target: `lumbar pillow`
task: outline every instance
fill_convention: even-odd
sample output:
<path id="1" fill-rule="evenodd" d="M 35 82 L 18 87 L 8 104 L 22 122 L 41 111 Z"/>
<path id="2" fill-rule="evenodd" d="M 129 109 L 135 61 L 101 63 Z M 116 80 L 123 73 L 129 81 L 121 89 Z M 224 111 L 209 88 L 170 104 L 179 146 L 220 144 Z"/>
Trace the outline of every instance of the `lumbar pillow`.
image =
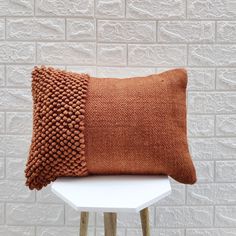
<path id="1" fill-rule="evenodd" d="M 32 73 L 33 119 L 33 133 L 29 156 L 25 170 L 26 184 L 31 189 L 40 189 L 61 176 L 82 176 L 102 174 L 163 174 L 168 175 L 181 183 L 192 184 L 196 182 L 196 176 L 195 169 L 190 156 L 188 148 L 186 130 L 186 96 L 187 74 L 186 69 L 174 69 L 165 72 L 144 77 L 137 77 L 121 79 L 91 77 L 87 74 L 80 74 L 42 66 L 35 67 Z"/>

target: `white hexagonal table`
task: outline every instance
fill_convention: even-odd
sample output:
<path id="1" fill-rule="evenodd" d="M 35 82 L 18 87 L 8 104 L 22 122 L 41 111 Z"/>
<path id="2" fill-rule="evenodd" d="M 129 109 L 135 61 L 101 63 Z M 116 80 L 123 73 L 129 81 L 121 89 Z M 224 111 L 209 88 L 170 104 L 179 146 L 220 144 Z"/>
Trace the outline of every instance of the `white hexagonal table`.
<path id="1" fill-rule="evenodd" d="M 104 175 L 98 176 L 92 175 L 94 176 L 80 177 L 61 177 L 59 178 L 51 184 L 51 189 L 56 195 L 78 211 L 82 211 L 81 216 L 81 229 L 83 232 L 79 235 L 86 235 L 85 231 L 87 226 L 86 221 L 88 216 L 88 212 L 104 212 L 105 228 L 105 234 L 110 236 L 115 235 L 114 229 L 116 225 L 116 212 L 140 212 L 141 219 L 143 228 L 143 232 L 149 228 L 145 226 L 145 222 L 148 223 L 148 207 L 171 193 L 171 188 L 169 180 L 167 176 L 141 175 Z M 112 225 L 110 232 L 108 228 Z M 143 235 L 149 235 L 147 232 Z M 84 221 L 86 225 L 82 225 Z M 86 215 L 82 215 L 83 212 Z"/>
<path id="2" fill-rule="evenodd" d="M 51 189 L 56 195 L 77 210 L 81 211 L 112 212 L 138 212 L 144 208 L 151 205 L 170 194 L 171 190 L 169 179 L 165 176 L 161 176 L 119 175 L 108 175 L 104 176 L 71 177 L 61 177 L 51 184 Z"/>

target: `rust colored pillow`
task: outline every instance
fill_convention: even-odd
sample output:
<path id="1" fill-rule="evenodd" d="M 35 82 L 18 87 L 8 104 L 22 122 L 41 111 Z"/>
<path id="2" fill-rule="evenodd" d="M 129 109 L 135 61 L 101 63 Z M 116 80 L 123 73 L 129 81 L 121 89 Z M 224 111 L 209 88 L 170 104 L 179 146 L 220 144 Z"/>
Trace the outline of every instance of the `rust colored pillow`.
<path id="1" fill-rule="evenodd" d="M 33 119 L 33 136 L 25 171 L 26 179 L 26 184 L 31 189 L 40 189 L 61 176 L 84 176 L 96 174 L 167 174 L 181 183 L 192 184 L 196 181 L 195 169 L 189 153 L 186 131 L 186 96 L 187 74 L 186 69 L 176 69 L 144 77 L 137 77 L 122 79 L 89 77 L 89 75 L 70 72 L 49 67 L 35 67 L 32 73 Z"/>

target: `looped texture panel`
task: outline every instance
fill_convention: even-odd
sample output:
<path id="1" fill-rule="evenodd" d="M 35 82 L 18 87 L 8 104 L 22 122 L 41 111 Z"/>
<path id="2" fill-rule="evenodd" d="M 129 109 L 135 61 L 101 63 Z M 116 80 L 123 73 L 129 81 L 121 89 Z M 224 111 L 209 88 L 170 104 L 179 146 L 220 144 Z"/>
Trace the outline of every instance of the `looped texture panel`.
<path id="1" fill-rule="evenodd" d="M 33 132 L 31 145 L 25 171 L 26 180 L 26 184 L 31 189 L 35 189 L 39 190 L 60 176 L 84 176 L 88 175 L 87 165 L 85 155 L 85 138 L 84 134 L 85 124 L 85 113 L 87 92 L 90 75 L 70 72 L 43 66 L 41 67 L 34 67 L 32 74 L 33 115 Z"/>

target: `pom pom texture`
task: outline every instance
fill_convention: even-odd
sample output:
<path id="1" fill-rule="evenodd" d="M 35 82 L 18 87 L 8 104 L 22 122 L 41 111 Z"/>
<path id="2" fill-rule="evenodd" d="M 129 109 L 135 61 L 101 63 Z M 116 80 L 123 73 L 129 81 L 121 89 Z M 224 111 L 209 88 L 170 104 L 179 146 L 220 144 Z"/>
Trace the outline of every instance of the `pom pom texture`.
<path id="1" fill-rule="evenodd" d="M 84 118 L 86 98 L 89 76 L 85 74 L 80 74 L 68 72 L 42 66 L 41 68 L 35 67 L 32 73 L 32 91 L 34 107 L 33 108 L 33 133 L 29 156 L 25 171 L 25 175 L 27 179 L 26 184 L 31 189 L 40 189 L 56 179 L 59 176 L 84 176 L 88 174 L 85 158 L 85 150 L 84 129 L 85 127 Z"/>

